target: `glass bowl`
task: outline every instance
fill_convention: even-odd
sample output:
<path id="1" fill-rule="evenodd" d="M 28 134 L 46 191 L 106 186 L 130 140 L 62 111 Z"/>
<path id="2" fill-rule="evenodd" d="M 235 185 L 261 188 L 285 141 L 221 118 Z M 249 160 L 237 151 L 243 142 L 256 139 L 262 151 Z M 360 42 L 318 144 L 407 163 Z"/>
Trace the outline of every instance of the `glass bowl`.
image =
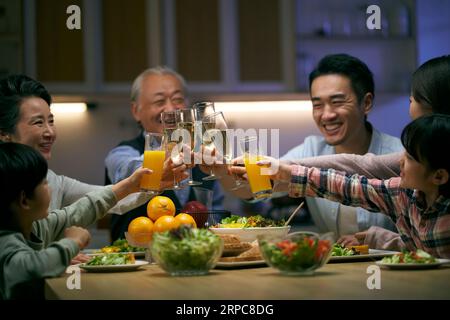
<path id="1" fill-rule="evenodd" d="M 193 228 L 184 224 L 180 228 L 160 233 L 154 233 L 151 245 L 151 253 L 152 257 L 160 267 L 172 276 L 184 276 L 203 275 L 208 273 L 210 269 L 214 268 L 222 254 L 223 248 L 223 240 L 219 237 L 206 229 Z"/>
<path id="2" fill-rule="evenodd" d="M 311 232 L 295 232 L 285 236 L 269 235 L 258 235 L 258 241 L 261 253 L 268 265 L 278 270 L 282 273 L 288 275 L 311 275 L 316 270 L 326 264 L 331 256 L 334 239 L 332 232 L 322 235 Z"/>

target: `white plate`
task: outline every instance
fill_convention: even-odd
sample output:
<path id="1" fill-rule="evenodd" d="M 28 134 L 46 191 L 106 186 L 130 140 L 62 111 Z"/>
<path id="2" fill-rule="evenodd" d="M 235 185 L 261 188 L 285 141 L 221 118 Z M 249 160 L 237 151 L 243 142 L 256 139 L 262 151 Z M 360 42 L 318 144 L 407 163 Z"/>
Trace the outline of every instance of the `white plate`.
<path id="1" fill-rule="evenodd" d="M 253 261 L 249 261 L 229 262 L 221 262 L 219 261 L 216 265 L 216 269 L 217 267 L 224 268 L 232 268 L 250 266 L 267 266 L 265 260 L 255 260 Z"/>
<path id="2" fill-rule="evenodd" d="M 137 269 L 140 267 L 149 263 L 148 261 L 138 260 L 136 260 L 134 264 L 130 264 L 110 265 L 88 265 L 84 263 L 79 265 L 79 267 L 87 271 L 92 272 L 112 272 L 129 271 Z"/>
<path id="3" fill-rule="evenodd" d="M 437 268 L 442 265 L 445 264 L 450 264 L 450 259 L 437 259 L 438 261 L 434 263 L 384 263 L 381 261 L 377 261 L 376 264 L 384 268 L 391 269 L 428 269 Z"/>
<path id="4" fill-rule="evenodd" d="M 356 255 L 350 256 L 331 256 L 329 260 L 329 262 L 349 261 L 364 260 L 372 260 L 370 259 L 377 260 L 387 256 L 391 256 L 400 252 L 396 251 L 392 251 L 373 249 L 369 249 L 369 254 Z"/>
<path id="5" fill-rule="evenodd" d="M 120 254 L 118 253 L 125 254 L 132 254 L 136 257 L 145 257 L 145 251 L 129 252 L 120 252 L 106 253 L 100 252 L 100 249 L 85 249 L 80 252 L 83 254 L 85 254 L 89 256 L 96 256 L 106 254 Z"/>

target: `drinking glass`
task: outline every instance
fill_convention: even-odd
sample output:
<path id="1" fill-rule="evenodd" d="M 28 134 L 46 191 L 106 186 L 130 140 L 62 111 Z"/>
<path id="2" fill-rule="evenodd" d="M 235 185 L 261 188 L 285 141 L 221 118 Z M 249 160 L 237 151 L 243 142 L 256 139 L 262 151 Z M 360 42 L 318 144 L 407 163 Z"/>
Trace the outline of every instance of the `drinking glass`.
<path id="1" fill-rule="evenodd" d="M 204 126 L 203 143 L 206 151 L 215 152 L 215 157 L 219 163 L 223 163 L 230 167 L 232 166 L 233 148 L 234 137 L 228 130 L 228 125 L 224 117 L 222 112 L 215 112 L 215 113 L 207 115 L 203 118 L 203 128 Z M 214 171 L 213 167 L 214 163 L 210 166 L 210 175 L 202 179 L 211 180 L 221 178 Z M 234 181 L 235 185 L 230 190 L 237 190 L 245 186 L 238 180 L 236 175 L 234 175 Z"/>
<path id="2" fill-rule="evenodd" d="M 151 169 L 154 173 L 142 176 L 140 187 L 142 191 L 155 195 L 161 193 L 161 181 L 163 172 L 163 168 L 165 159 L 165 146 L 164 135 L 157 133 L 145 133 L 145 145 L 144 154 L 143 167 Z"/>
<path id="3" fill-rule="evenodd" d="M 186 130 L 189 134 L 190 138 L 189 144 L 190 150 L 195 150 L 196 145 L 195 141 L 194 132 L 195 119 L 194 114 L 194 109 L 182 109 L 178 111 L 177 116 L 177 128 Z M 187 185 L 192 186 L 201 185 L 203 182 L 195 181 L 193 180 L 192 171 L 192 167 L 188 170 L 189 174 Z M 183 141 L 183 143 L 187 143 L 187 141 Z M 184 139 L 184 134 L 183 137 Z M 190 151 L 189 154 L 190 156 Z"/>
<path id="4" fill-rule="evenodd" d="M 206 151 L 212 156 L 214 152 L 214 163 L 207 163 L 210 167 L 210 174 L 202 179 L 205 180 L 215 180 L 222 177 L 215 174 L 213 167 L 215 163 L 223 163 L 223 161 L 230 161 L 232 156 L 231 150 L 227 134 L 227 125 L 222 112 L 218 112 L 204 116 L 202 122 L 203 127 L 202 142 L 204 148 L 203 156 Z"/>
<path id="5" fill-rule="evenodd" d="M 178 127 L 177 117 L 178 119 L 178 111 L 166 111 L 161 114 L 161 120 L 163 125 L 163 129 L 166 146 L 166 151 L 174 164 L 177 165 L 181 162 L 181 156 L 180 154 L 181 150 L 180 136 L 175 132 Z M 167 190 L 179 190 L 183 188 L 180 184 L 176 179 L 174 174 L 174 184 L 172 188 L 167 188 Z"/>
<path id="6" fill-rule="evenodd" d="M 201 152 L 202 138 L 204 130 L 202 125 L 202 121 L 205 116 L 215 113 L 215 108 L 213 102 L 196 102 L 192 107 L 194 114 L 194 120 L 195 118 L 194 127 L 194 136 L 195 138 L 194 153 L 198 153 Z"/>
<path id="7" fill-rule="evenodd" d="M 257 136 L 248 136 L 240 139 L 240 144 L 243 154 L 245 167 L 246 169 L 251 191 L 256 199 L 267 198 L 271 196 L 272 192 L 272 187 L 269 175 L 262 175 L 261 172 L 262 167 L 256 164 L 257 162 L 264 159 L 264 152 L 258 144 Z"/>
<path id="8" fill-rule="evenodd" d="M 215 109 L 214 104 L 213 102 L 197 102 L 191 107 L 194 111 L 194 116 L 196 121 L 202 121 L 203 118 L 208 115 L 215 113 Z"/>

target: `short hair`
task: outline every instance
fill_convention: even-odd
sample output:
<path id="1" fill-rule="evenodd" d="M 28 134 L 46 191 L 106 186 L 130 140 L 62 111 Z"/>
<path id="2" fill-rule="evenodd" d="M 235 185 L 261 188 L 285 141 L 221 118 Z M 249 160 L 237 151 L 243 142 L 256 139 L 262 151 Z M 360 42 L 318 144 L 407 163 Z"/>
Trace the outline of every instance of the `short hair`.
<path id="1" fill-rule="evenodd" d="M 318 77 L 325 75 L 337 74 L 349 78 L 353 90 L 357 97 L 359 103 L 361 103 L 366 93 L 371 93 L 374 98 L 375 96 L 375 87 L 372 73 L 366 64 L 357 58 L 346 54 L 334 54 L 326 56 L 320 60 L 316 68 L 309 74 L 309 88 L 311 89 L 312 82 Z"/>
<path id="2" fill-rule="evenodd" d="M 39 82 L 25 75 L 11 75 L 0 80 L 0 132 L 10 133 L 14 133 L 20 117 L 20 107 L 24 99 L 31 97 L 36 97 L 41 98 L 46 101 L 50 107 L 51 101 L 51 96 L 44 86 Z"/>
<path id="3" fill-rule="evenodd" d="M 46 177 L 48 168 L 47 162 L 40 153 L 30 146 L 18 143 L 9 142 L 5 143 L 0 143 L 0 229 L 8 228 L 10 225 L 12 214 L 10 210 L 10 206 L 17 197 L 19 197 L 22 190 L 28 197 L 32 197 L 35 189 L 42 181 Z"/>
<path id="4" fill-rule="evenodd" d="M 170 68 L 166 66 L 159 66 L 151 68 L 145 70 L 140 74 L 137 77 L 133 82 L 131 90 L 131 101 L 135 103 L 138 99 L 141 91 L 142 82 L 147 76 L 154 75 L 171 75 L 178 79 L 182 85 L 183 93 L 186 94 L 187 92 L 187 88 L 185 79 L 181 75 Z"/>
<path id="5" fill-rule="evenodd" d="M 423 164 L 431 170 L 444 169 L 450 174 L 450 153 L 447 151 L 450 150 L 450 115 L 433 113 L 429 115 L 423 116 L 418 118 L 407 125 L 402 132 L 401 137 L 402 144 L 407 152 L 417 161 Z M 450 182 L 448 182 L 439 188 L 442 195 L 450 197 Z"/>
<path id="6" fill-rule="evenodd" d="M 450 114 L 450 99 L 449 95 L 450 91 L 450 55 L 445 55 L 427 61 L 418 68 L 413 74 L 411 88 L 412 95 L 417 102 L 431 109 L 434 113 Z"/>

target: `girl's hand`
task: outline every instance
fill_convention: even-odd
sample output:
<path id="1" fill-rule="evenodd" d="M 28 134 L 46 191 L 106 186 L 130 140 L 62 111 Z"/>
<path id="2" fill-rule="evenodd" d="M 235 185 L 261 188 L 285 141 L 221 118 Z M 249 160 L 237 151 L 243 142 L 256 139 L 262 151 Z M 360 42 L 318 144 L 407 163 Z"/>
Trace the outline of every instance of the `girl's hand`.
<path id="1" fill-rule="evenodd" d="M 272 157 L 265 156 L 264 159 L 257 161 L 257 165 L 261 166 L 261 174 L 269 175 L 272 180 L 275 180 L 289 182 L 291 179 L 291 165 L 288 163 Z"/>
<path id="2" fill-rule="evenodd" d="M 356 233 L 353 235 L 345 235 L 338 239 L 337 242 L 339 244 L 346 247 L 351 246 L 363 245 L 367 234 L 367 230 L 365 231 Z"/>

